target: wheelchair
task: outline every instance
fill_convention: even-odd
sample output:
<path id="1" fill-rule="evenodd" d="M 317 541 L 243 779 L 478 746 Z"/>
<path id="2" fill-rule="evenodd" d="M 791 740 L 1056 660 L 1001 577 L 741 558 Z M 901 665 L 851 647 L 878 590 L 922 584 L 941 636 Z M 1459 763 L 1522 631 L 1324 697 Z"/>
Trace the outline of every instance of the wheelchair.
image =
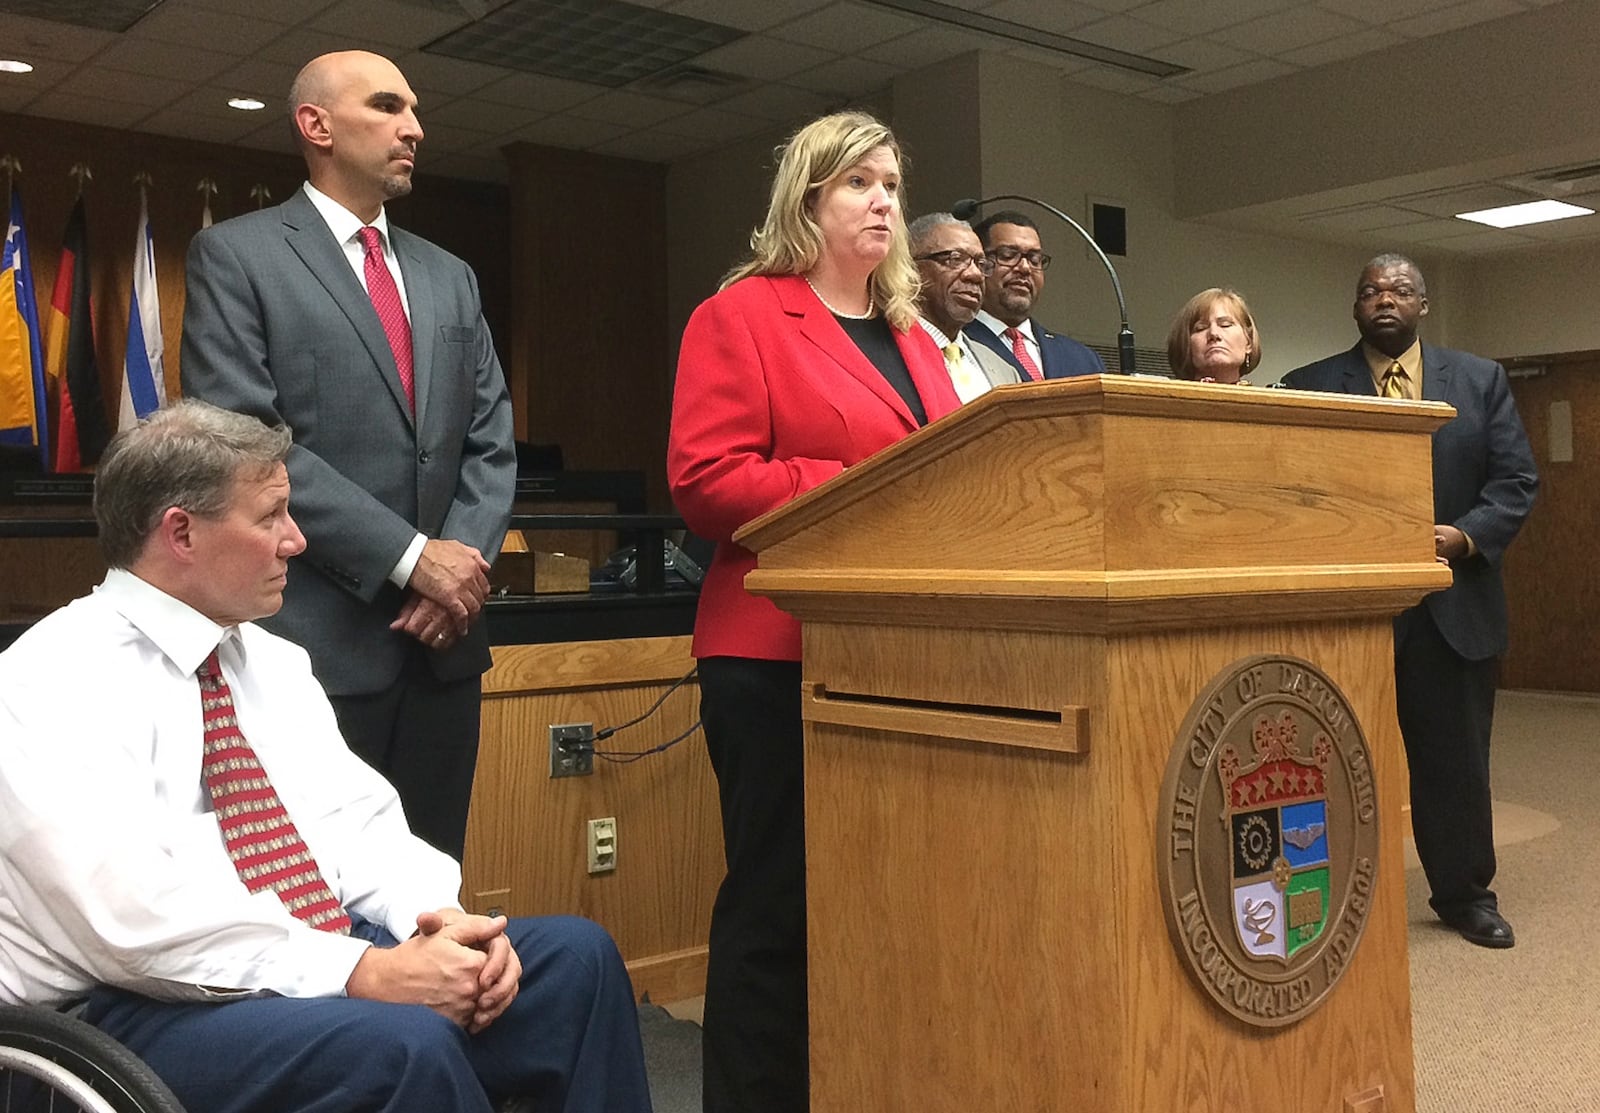
<path id="1" fill-rule="evenodd" d="M 0 1006 L 0 1113 L 185 1113 L 181 1105 L 171 1092 L 143 1062 L 112 1038 L 88 1023 L 41 1006 Z"/>

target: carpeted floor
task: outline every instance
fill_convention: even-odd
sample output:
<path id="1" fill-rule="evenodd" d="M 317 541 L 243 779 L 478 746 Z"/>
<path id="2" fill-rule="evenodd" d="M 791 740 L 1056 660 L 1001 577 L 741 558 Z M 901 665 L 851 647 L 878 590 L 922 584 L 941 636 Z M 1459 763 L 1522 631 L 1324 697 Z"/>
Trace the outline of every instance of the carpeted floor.
<path id="1" fill-rule="evenodd" d="M 1600 962 L 1591 933 L 1600 909 L 1600 699 L 1503 691 L 1497 706 L 1493 756 L 1499 872 L 1496 883 L 1502 909 L 1517 933 L 1516 948 L 1497 952 L 1469 945 L 1437 922 L 1426 905 L 1427 887 L 1413 856 L 1407 872 L 1417 1113 L 1600 1113 L 1600 1036 L 1595 1033 L 1600 1008 Z M 696 998 L 662 1008 L 644 1003 L 640 1013 L 655 1113 L 700 1113 L 700 998 Z"/>
<path id="2" fill-rule="evenodd" d="M 1469 945 L 1433 919 L 1420 867 L 1407 870 L 1413 1029 L 1419 1113 L 1594 1113 L 1600 1109 L 1600 1038 L 1595 1029 L 1600 1000 L 1600 965 L 1592 932 L 1600 905 L 1600 699 L 1503 691 L 1498 701 L 1492 756 L 1500 907 L 1517 932 L 1517 946 L 1497 952 Z"/>

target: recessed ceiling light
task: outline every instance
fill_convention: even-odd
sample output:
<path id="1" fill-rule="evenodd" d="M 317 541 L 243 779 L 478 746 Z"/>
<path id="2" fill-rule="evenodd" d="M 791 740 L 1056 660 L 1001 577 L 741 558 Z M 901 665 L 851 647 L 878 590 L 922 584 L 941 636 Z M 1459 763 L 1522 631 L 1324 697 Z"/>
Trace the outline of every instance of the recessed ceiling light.
<path id="1" fill-rule="evenodd" d="M 227 102 L 230 107 L 245 111 L 255 111 L 265 108 L 265 102 L 259 99 L 251 97 L 234 97 Z"/>
<path id="2" fill-rule="evenodd" d="M 1500 228 L 1507 228 L 1559 220 L 1593 214 L 1595 210 L 1559 201 L 1548 199 L 1464 213 L 1456 214 L 1456 218 Z"/>
<path id="3" fill-rule="evenodd" d="M 5 59 L 0 59 L 0 72 L 22 74 L 32 72 L 34 68 L 31 64 L 21 60 Z"/>

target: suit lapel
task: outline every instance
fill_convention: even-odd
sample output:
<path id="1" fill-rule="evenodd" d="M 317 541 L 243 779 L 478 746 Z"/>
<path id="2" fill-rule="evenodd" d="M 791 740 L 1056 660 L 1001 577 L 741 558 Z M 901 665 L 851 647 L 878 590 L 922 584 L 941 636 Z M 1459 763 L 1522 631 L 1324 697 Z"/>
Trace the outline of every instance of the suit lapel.
<path id="1" fill-rule="evenodd" d="M 1439 350 L 1423 343 L 1422 348 L 1422 371 L 1421 396 L 1422 400 L 1447 401 L 1454 370 L 1447 358 L 1443 356 Z"/>
<path id="2" fill-rule="evenodd" d="M 411 237 L 390 224 L 390 233 L 405 284 L 412 331 L 414 389 L 416 410 L 415 425 L 421 427 L 425 419 L 431 387 L 431 376 L 435 352 L 434 347 L 438 340 L 437 316 L 433 282 L 423 262 L 415 253 Z"/>
<path id="3" fill-rule="evenodd" d="M 281 206 L 287 243 L 343 312 L 366 348 L 385 387 L 406 419 L 411 420 L 410 409 L 399 382 L 398 370 L 386 336 L 369 297 L 356 277 L 342 249 L 309 199 L 300 191 Z M 409 293 L 411 277 L 406 273 Z"/>
<path id="4" fill-rule="evenodd" d="M 812 343 L 850 375 L 866 387 L 899 415 L 908 429 L 917 429 L 917 422 L 903 400 L 883 375 L 860 350 L 800 277 L 774 277 L 772 281 L 784 312 L 800 318 L 801 333 Z"/>
<path id="5" fill-rule="evenodd" d="M 1373 381 L 1371 369 L 1366 360 L 1360 341 L 1344 355 L 1342 362 L 1342 392 L 1355 395 L 1378 396 L 1378 391 Z"/>

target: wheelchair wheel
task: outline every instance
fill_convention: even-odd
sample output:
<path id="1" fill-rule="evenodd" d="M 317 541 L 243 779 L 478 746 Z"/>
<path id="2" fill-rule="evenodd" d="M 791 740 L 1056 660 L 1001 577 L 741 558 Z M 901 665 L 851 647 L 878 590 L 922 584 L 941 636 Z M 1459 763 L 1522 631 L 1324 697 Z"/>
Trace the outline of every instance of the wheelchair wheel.
<path id="1" fill-rule="evenodd" d="M 36 1110 L 63 1111 L 79 1110 L 83 1113 L 185 1113 L 175 1096 L 141 1060 L 108 1035 L 84 1022 L 39 1006 L 0 1006 L 0 1113 L 32 1113 Z"/>

